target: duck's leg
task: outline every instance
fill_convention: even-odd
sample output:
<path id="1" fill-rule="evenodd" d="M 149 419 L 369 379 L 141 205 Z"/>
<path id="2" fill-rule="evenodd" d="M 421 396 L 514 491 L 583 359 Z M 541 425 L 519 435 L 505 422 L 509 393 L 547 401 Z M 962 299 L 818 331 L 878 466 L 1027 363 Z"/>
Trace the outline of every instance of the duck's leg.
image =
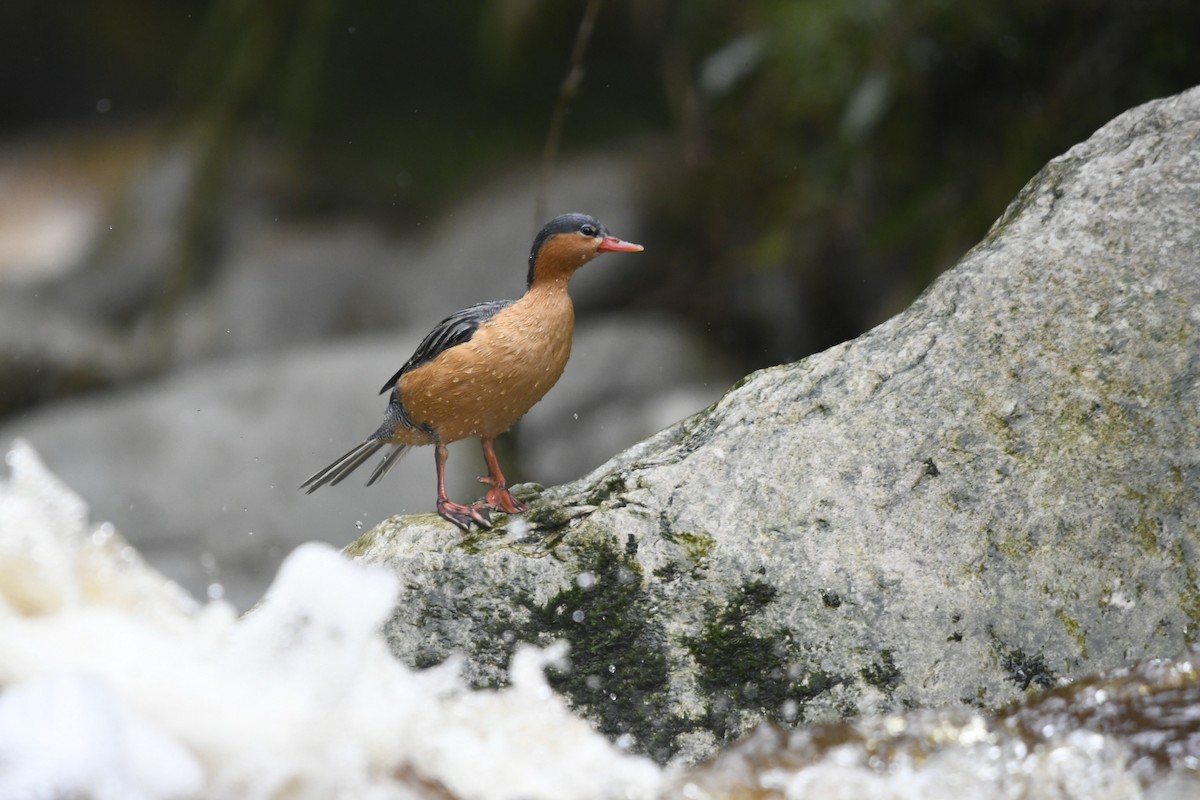
<path id="1" fill-rule="evenodd" d="M 491 486 L 486 495 L 485 501 L 490 507 L 508 514 L 518 514 L 527 510 L 527 506 L 522 503 L 512 496 L 508 489 L 505 478 L 500 468 L 494 448 L 494 439 L 489 437 L 485 438 L 481 437 L 481 442 L 484 456 L 490 476 L 479 478 L 481 482 Z"/>
<path id="2" fill-rule="evenodd" d="M 469 531 L 472 521 L 484 529 L 491 527 L 490 514 L 489 508 L 483 504 L 468 506 L 449 501 L 445 488 L 444 471 L 445 463 L 448 457 L 448 451 L 445 445 L 439 442 L 435 447 L 435 455 L 437 474 L 437 511 L 440 516 L 456 525 L 464 531 Z"/>

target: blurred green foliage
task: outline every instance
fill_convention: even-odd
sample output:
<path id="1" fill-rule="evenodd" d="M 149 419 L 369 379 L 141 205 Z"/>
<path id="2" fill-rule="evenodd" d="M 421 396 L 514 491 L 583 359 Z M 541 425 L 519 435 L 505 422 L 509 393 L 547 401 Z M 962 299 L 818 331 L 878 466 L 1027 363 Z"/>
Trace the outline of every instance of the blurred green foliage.
<path id="1" fill-rule="evenodd" d="M 682 245 L 672 253 L 671 279 L 657 301 L 681 304 L 693 318 L 709 320 L 753 361 L 764 364 L 794 358 L 852 337 L 896 312 L 980 238 L 1022 186 L 1044 163 L 1131 106 L 1200 84 L 1200 3 L 1171 0 L 1139 2 L 1092 0 L 1010 0 L 963 3 L 937 0 L 764 0 L 745 4 L 710 3 L 708 16 L 690 27 L 725 31 L 721 47 L 689 54 L 693 77 L 679 127 L 688 140 L 670 196 L 659 196 L 657 221 Z M 700 281 L 701 291 L 681 290 Z"/>
<path id="2" fill-rule="evenodd" d="M 1040 166 L 1130 106 L 1200 84 L 1200 3 L 1190 0 L 674 0 L 607 0 L 585 61 L 587 74 L 564 131 L 566 152 L 632 141 L 656 141 L 646 169 L 648 264 L 641 284 L 626 287 L 628 303 L 670 309 L 686 317 L 750 367 L 792 359 L 855 335 L 898 310 L 978 239 Z M 239 142 L 266 143 L 301 167 L 307 183 L 293 202 L 293 213 L 357 210 L 400 222 L 427 217 L 491 174 L 537 161 L 584 6 L 583 0 L 481 0 L 477 2 L 388 2 L 384 0 L 112 0 L 67 4 L 8 0 L 0 30 L 0 124 L 9 135 L 34 135 L 59 126 L 102 127 L 150 116 L 200 134 L 209 179 L 198 182 L 193 234 L 201 239 Z M 99 98 L 110 101 L 112 113 L 97 113 Z"/>

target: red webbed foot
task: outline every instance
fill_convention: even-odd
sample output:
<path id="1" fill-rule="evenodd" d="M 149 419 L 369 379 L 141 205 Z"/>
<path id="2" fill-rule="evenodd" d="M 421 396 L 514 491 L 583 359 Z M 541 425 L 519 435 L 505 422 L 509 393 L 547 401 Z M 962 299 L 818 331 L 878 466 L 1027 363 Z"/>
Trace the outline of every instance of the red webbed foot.
<path id="1" fill-rule="evenodd" d="M 484 503 L 494 509 L 509 514 L 519 514 L 527 511 L 527 506 L 515 498 L 504 483 L 499 483 L 489 477 L 480 477 L 479 481 L 491 487 L 486 494 Z"/>
<path id="2" fill-rule="evenodd" d="M 437 511 L 440 516 L 456 525 L 465 532 L 469 532 L 472 522 L 483 529 L 491 529 L 490 508 L 482 504 L 467 506 L 447 500 L 439 500 L 437 504 Z"/>
<path id="3" fill-rule="evenodd" d="M 499 465 L 494 448 L 494 439 L 490 437 L 481 437 L 483 453 L 489 472 L 489 476 L 478 478 L 481 482 L 491 487 L 486 495 L 485 501 L 490 507 L 508 514 L 518 514 L 527 510 L 527 506 L 514 498 L 509 491 L 506 480 Z"/>

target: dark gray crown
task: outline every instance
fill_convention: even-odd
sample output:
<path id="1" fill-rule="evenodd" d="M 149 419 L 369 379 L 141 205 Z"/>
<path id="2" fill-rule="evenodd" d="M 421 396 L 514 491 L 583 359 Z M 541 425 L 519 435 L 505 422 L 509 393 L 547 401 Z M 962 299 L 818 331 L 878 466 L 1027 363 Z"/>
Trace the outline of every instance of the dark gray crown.
<path id="1" fill-rule="evenodd" d="M 535 265 L 542 246 L 552 237 L 561 234 L 583 232 L 586 228 L 590 228 L 594 231 L 593 236 L 606 236 L 607 232 L 603 225 L 595 218 L 589 215 L 578 213 L 569 213 L 558 216 L 545 225 L 535 239 L 529 257 L 529 267 L 527 279 L 527 286 L 532 284 Z"/>

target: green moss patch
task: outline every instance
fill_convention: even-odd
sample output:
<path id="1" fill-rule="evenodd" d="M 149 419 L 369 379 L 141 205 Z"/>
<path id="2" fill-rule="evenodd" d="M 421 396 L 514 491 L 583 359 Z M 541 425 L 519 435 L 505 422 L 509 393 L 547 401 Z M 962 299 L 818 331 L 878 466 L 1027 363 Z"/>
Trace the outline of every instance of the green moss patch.
<path id="1" fill-rule="evenodd" d="M 753 631 L 753 619 L 777 598 L 778 591 L 762 580 L 743 584 L 724 603 L 708 607 L 702 635 L 684 642 L 699 667 L 697 682 L 713 698 L 708 707 L 707 727 L 724 741 L 742 733 L 746 718 L 764 718 L 787 722 L 800 714 L 805 702 L 827 691 L 843 680 L 817 669 L 805 669 L 791 662 L 790 655 L 796 650 L 789 631 L 779 629 L 765 636 Z"/>
<path id="2" fill-rule="evenodd" d="M 678 733 L 691 726 L 682 719 L 672 719 L 669 699 L 669 672 L 662 628 L 651 620 L 654 601 L 643 581 L 643 571 L 634 557 L 612 539 L 599 535 L 571 545 L 576 579 L 543 604 L 529 604 L 533 631 L 519 632 L 516 638 L 547 642 L 564 638 L 570 644 L 570 670 L 550 675 L 551 686 L 569 698 L 579 711 L 594 721 L 601 732 L 613 738 L 628 734 L 634 737 L 634 748 L 664 762 L 674 751 L 673 740 Z"/>

